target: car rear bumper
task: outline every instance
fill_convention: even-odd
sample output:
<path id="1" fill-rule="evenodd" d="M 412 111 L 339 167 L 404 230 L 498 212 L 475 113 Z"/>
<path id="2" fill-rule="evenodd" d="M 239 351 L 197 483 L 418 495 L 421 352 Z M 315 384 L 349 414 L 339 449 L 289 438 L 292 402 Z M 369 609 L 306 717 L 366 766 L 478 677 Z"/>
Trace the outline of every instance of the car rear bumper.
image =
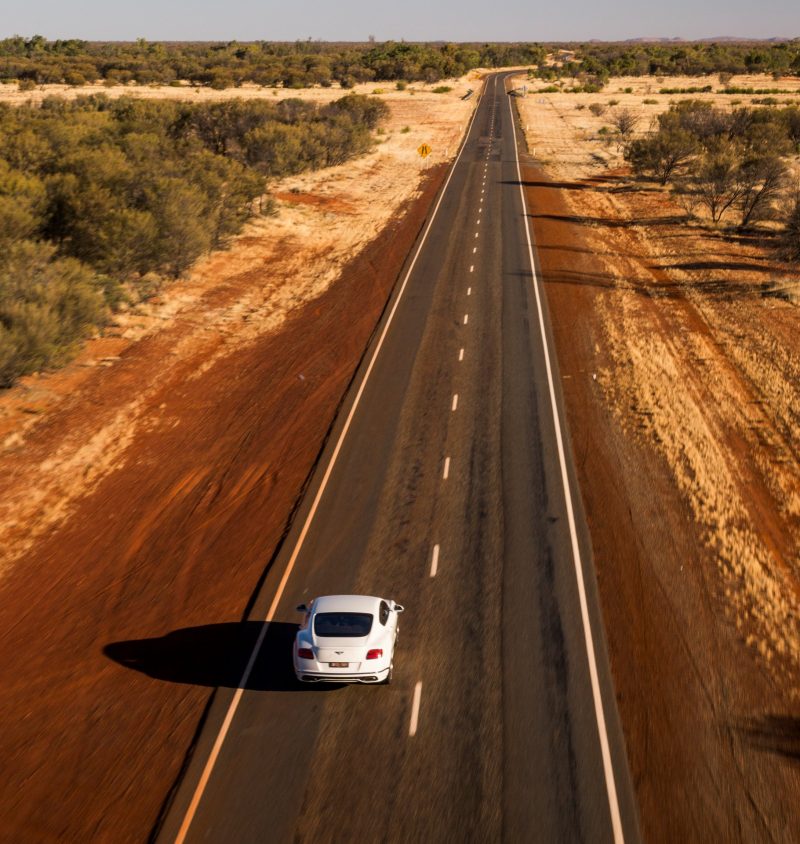
<path id="1" fill-rule="evenodd" d="M 389 675 L 390 667 L 380 671 L 354 674 L 317 672 L 295 670 L 296 676 L 301 682 L 310 683 L 322 682 L 339 683 L 380 683 L 385 681 Z"/>

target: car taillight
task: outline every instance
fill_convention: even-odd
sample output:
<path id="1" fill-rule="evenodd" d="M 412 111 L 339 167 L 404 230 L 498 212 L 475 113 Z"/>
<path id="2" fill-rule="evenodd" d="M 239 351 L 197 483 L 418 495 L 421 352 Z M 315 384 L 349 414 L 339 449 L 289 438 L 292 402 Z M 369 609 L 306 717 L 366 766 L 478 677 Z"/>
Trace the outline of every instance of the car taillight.
<path id="1" fill-rule="evenodd" d="M 366 660 L 381 658 L 383 655 L 383 649 L 372 649 L 367 651 Z"/>
<path id="2" fill-rule="evenodd" d="M 298 657 L 304 659 L 312 660 L 314 658 L 312 650 L 309 648 L 298 648 Z"/>

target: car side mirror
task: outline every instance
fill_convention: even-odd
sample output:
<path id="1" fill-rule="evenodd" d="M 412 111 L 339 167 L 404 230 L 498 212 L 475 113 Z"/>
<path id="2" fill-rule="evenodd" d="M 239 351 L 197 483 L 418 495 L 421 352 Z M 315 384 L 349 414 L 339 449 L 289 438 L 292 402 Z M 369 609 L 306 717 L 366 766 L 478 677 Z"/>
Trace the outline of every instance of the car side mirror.
<path id="1" fill-rule="evenodd" d="M 404 606 L 395 603 L 394 607 L 394 611 L 398 613 L 400 613 L 404 612 Z"/>
<path id="2" fill-rule="evenodd" d="M 299 612 L 308 612 L 308 607 L 304 604 L 299 604 L 295 609 Z"/>

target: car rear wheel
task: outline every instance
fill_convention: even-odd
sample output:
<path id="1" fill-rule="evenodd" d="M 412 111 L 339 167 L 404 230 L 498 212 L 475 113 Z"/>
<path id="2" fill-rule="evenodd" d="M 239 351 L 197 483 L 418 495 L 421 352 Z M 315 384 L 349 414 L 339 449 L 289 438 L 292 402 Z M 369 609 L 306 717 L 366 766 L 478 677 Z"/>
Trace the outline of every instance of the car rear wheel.
<path id="1" fill-rule="evenodd" d="M 386 677 L 381 683 L 383 685 L 387 685 L 391 684 L 392 679 L 393 675 L 393 666 L 392 667 L 391 665 L 388 673 Z"/>

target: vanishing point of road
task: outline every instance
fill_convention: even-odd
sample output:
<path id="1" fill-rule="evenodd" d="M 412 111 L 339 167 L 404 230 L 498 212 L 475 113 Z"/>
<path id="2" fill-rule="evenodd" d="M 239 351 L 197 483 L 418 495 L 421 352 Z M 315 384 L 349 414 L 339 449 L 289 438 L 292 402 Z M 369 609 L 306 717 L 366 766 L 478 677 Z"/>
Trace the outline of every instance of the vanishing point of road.
<path id="1" fill-rule="evenodd" d="M 544 297 L 520 182 L 519 156 L 524 155 L 506 73 L 488 77 L 461 150 L 406 266 L 345 401 L 281 550 L 270 568 L 248 620 L 256 644 L 238 688 L 218 688 L 156 837 L 163 842 L 449 841 L 638 842 L 636 811 L 606 651 L 590 546 L 571 460 Z M 291 645 L 299 617 L 294 607 L 318 594 L 361 593 L 390 597 L 405 605 L 392 686 L 298 686 L 291 669 Z"/>

